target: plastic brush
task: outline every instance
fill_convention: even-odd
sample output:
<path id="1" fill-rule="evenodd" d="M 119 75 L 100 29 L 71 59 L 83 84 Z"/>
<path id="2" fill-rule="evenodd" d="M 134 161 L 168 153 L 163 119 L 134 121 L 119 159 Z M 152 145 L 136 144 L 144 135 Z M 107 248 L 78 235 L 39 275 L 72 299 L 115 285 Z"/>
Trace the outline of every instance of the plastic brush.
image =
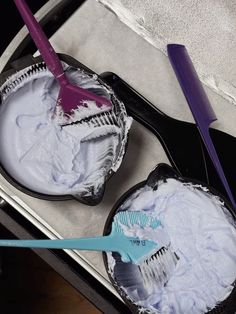
<path id="1" fill-rule="evenodd" d="M 141 239 L 137 237 L 132 237 L 124 235 L 124 230 L 132 230 L 132 228 L 136 228 L 141 229 L 150 228 L 154 230 L 158 230 L 162 232 L 163 228 L 159 220 L 142 212 L 135 212 L 123 211 L 116 214 L 113 219 L 112 228 L 110 235 L 101 237 L 89 238 L 60 239 L 58 240 L 0 240 L 0 246 L 9 247 L 45 248 L 50 249 L 69 249 L 90 250 L 112 252 L 116 252 L 120 254 L 122 261 L 127 263 L 130 262 L 138 265 L 144 282 L 144 285 L 148 287 L 158 287 L 165 284 L 170 277 L 175 267 L 177 260 L 176 255 L 169 248 L 169 244 L 162 240 L 156 242 L 145 239 Z"/>
<path id="2" fill-rule="evenodd" d="M 77 109 L 78 106 L 87 106 L 90 101 L 95 102 L 98 108 L 107 106 L 108 111 L 112 106 L 111 101 L 103 97 L 99 96 L 84 89 L 78 86 L 71 84 L 68 79 L 64 71 L 61 63 L 57 55 L 43 31 L 41 27 L 34 17 L 32 13 L 24 0 L 14 0 L 15 3 L 28 29 L 30 34 L 36 45 L 42 57 L 48 68 L 57 80 L 60 86 L 59 94 L 57 100 L 57 104 L 61 106 L 64 112 L 65 113 L 70 114 L 73 109 Z"/>
<path id="3" fill-rule="evenodd" d="M 170 59 L 171 63 L 179 82 L 187 101 L 196 123 L 206 148 L 217 172 L 225 189 L 230 200 L 235 210 L 236 208 L 236 204 L 232 193 L 230 187 L 226 178 L 211 137 L 209 133 L 209 128 L 211 123 L 217 119 L 202 85 L 199 79 L 195 69 L 186 49 L 185 46 L 177 44 L 169 44 L 167 47 L 169 59 Z"/>

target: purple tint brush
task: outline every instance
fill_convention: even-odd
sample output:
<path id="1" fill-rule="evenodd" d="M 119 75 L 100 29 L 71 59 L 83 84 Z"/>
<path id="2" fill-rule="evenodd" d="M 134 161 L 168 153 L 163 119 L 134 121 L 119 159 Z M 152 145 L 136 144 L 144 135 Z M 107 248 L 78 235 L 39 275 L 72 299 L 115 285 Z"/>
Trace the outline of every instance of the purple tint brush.
<path id="1" fill-rule="evenodd" d="M 41 27 L 34 17 L 32 13 L 24 0 L 14 0 L 15 4 L 17 7 L 28 29 L 30 34 L 36 45 L 42 57 L 48 68 L 57 80 L 60 86 L 59 94 L 58 96 L 57 103 L 61 106 L 65 113 L 70 113 L 72 109 L 76 109 L 79 106 L 84 105 L 85 102 L 91 101 L 96 102 L 97 107 L 107 106 L 110 107 L 112 106 L 111 102 L 107 99 L 90 92 L 78 86 L 72 85 L 67 78 L 65 74 L 61 63 L 57 55 L 43 31 Z"/>
<path id="2" fill-rule="evenodd" d="M 209 133 L 209 128 L 211 123 L 217 120 L 216 116 L 212 108 L 208 98 L 204 89 L 198 77 L 197 73 L 189 56 L 187 50 L 184 45 L 174 44 L 169 44 L 167 47 L 168 55 L 171 63 L 187 101 L 205 145 L 216 170 L 218 174 L 230 200 L 236 210 L 236 204 L 223 170 L 216 151 L 213 143 Z"/>

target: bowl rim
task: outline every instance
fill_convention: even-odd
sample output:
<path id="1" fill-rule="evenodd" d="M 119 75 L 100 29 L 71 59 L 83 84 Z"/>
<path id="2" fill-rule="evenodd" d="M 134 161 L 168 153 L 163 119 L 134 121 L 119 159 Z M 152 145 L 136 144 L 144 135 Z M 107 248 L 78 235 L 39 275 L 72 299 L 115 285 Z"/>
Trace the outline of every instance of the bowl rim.
<path id="1" fill-rule="evenodd" d="M 95 206 L 99 204 L 102 200 L 105 194 L 106 184 L 115 173 L 113 170 L 110 170 L 107 175 L 104 185 L 100 192 L 98 196 L 93 198 L 89 197 L 84 197 L 76 194 L 50 194 L 38 192 L 27 187 L 12 176 L 10 174 L 0 162 L 0 173 L 6 180 L 10 184 L 22 192 L 30 196 L 35 197 L 39 199 L 51 201 L 62 201 L 75 199 L 79 201 L 80 203 L 91 206 Z M 0 73 L 0 85 L 3 85 L 7 78 L 15 73 L 32 65 L 44 62 L 41 56 L 34 57 L 28 55 L 17 60 L 12 63 L 14 67 L 4 72 Z M 104 86 L 110 88 L 104 80 L 96 73 L 87 67 L 77 60 L 70 56 L 66 54 L 61 53 L 57 53 L 60 59 L 69 65 L 75 68 L 79 68 L 83 70 L 86 74 L 91 75 L 96 75 L 99 83 Z M 129 134 L 127 134 L 127 139 L 126 144 L 124 150 L 124 157 L 126 153 L 129 139 Z M 0 105 L 1 107 L 1 100 Z"/>
<path id="2" fill-rule="evenodd" d="M 212 194 L 220 198 L 224 202 L 224 206 L 228 211 L 231 215 L 234 221 L 236 222 L 236 213 L 233 208 L 229 201 L 219 192 L 215 189 L 203 182 L 196 179 L 181 176 L 177 170 L 165 163 L 159 163 L 150 173 L 146 179 L 134 185 L 121 196 L 114 205 L 109 214 L 105 223 L 103 231 L 104 236 L 108 235 L 111 231 L 111 226 L 114 215 L 118 212 L 121 205 L 135 192 L 146 185 L 152 186 L 153 187 L 158 181 L 165 180 L 169 178 L 173 178 L 180 181 L 184 183 L 189 183 L 203 187 L 198 189 L 206 188 Z M 102 252 L 103 260 L 107 274 L 113 286 L 127 306 L 129 307 L 132 313 L 139 314 L 139 313 L 148 314 L 150 313 L 150 309 L 146 309 L 140 306 L 136 305 L 129 299 L 124 291 L 120 287 L 111 275 L 109 271 L 108 260 L 106 252 Z M 228 297 L 218 304 L 212 309 L 204 314 L 230 314 L 227 308 L 232 306 L 236 307 L 236 278 L 233 284 L 234 288 L 233 289 Z M 233 314 L 236 312 L 231 313 Z"/>

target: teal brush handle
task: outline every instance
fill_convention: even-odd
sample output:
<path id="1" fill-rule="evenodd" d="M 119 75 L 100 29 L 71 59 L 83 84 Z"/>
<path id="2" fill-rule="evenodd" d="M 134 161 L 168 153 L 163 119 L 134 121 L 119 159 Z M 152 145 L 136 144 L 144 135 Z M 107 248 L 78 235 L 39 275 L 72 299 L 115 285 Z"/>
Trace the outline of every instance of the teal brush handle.
<path id="1" fill-rule="evenodd" d="M 0 246 L 7 247 L 11 246 L 12 247 L 38 248 L 57 249 L 73 249 L 88 250 L 111 251 L 111 244 L 113 244 L 113 249 L 114 251 L 118 250 L 118 247 L 115 247 L 113 242 L 115 242 L 113 238 L 111 241 L 111 236 L 103 236 L 105 237 L 83 238 L 62 239 L 50 240 L 0 240 Z"/>
<path id="2" fill-rule="evenodd" d="M 140 257 L 145 257 L 152 251 L 157 248 L 157 244 L 151 241 L 145 240 L 140 240 L 136 238 L 128 237 L 121 235 L 111 235 L 108 236 L 89 238 L 59 239 L 60 240 L 0 240 L 0 246 L 3 247 L 40 248 L 53 249 L 69 249 L 90 250 L 99 251 L 114 252 L 118 252 L 121 256 L 123 262 L 132 262 L 137 263 L 140 261 Z"/>
<path id="3" fill-rule="evenodd" d="M 135 212 L 121 211 L 115 215 L 112 224 L 112 232 L 107 236 L 88 238 L 59 239 L 53 240 L 0 240 L 0 246 L 9 247 L 41 248 L 54 249 L 69 249 L 90 250 L 112 252 L 118 252 L 121 256 L 122 262 L 132 262 L 138 264 L 158 250 L 165 246 L 169 243 L 164 236 L 160 237 L 160 242 L 155 242 L 143 239 L 139 239 L 138 237 L 129 237 L 125 235 L 121 226 L 128 228 L 132 228 L 132 226 L 138 226 L 142 228 L 148 227 L 154 230 L 158 229 L 162 233 L 162 229 L 161 222 L 156 218 L 141 212 Z"/>

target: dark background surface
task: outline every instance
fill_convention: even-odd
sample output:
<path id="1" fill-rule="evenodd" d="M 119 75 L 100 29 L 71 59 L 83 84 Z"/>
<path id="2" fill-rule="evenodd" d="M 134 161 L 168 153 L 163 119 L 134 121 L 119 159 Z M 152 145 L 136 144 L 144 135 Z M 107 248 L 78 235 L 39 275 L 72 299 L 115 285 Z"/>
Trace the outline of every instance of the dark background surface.
<path id="1" fill-rule="evenodd" d="M 46 263 L 40 258 L 31 249 L 13 248 L 1 248 L 1 267 L 2 271 L 0 275 L 0 313 L 3 314 L 60 314 L 101 314 L 101 312 L 60 276 Z M 13 238 L 15 237 L 0 224 L 0 236 L 6 238 Z"/>
<path id="2" fill-rule="evenodd" d="M 4 0 L 0 1 L 0 30 L 1 34 L 0 39 L 1 37 L 0 44 L 0 55 L 1 55 L 10 42 L 21 28 L 23 25 L 23 21 L 19 13 L 18 12 L 13 0 Z M 32 0 L 30 1 L 28 0 L 27 3 L 32 11 L 34 13 L 38 11 L 47 1 L 48 0 Z"/>

